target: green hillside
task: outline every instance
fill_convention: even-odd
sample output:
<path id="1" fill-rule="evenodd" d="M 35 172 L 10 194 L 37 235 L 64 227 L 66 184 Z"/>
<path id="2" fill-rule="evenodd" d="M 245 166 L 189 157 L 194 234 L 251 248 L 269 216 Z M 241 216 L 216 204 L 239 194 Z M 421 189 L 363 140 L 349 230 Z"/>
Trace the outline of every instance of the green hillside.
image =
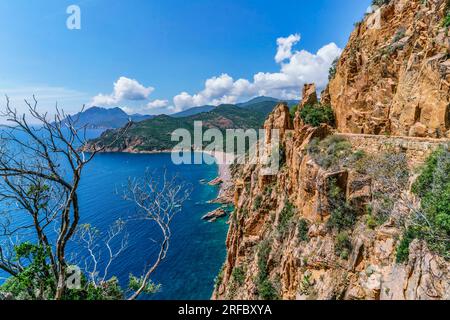
<path id="1" fill-rule="evenodd" d="M 215 108 L 212 111 L 181 118 L 176 118 L 165 115 L 157 116 L 155 118 L 132 124 L 125 134 L 111 146 L 110 150 L 119 151 L 124 150 L 128 148 L 132 148 L 139 151 L 153 151 L 172 149 L 178 142 L 171 142 L 171 135 L 174 130 L 182 128 L 194 133 L 194 121 L 202 121 L 204 130 L 212 128 L 216 128 L 222 131 L 229 129 L 258 129 L 262 127 L 269 113 L 273 110 L 277 103 L 276 101 L 263 101 L 247 106 L 244 108 L 233 105 L 222 105 Z M 90 142 L 99 145 L 111 145 L 114 140 L 117 136 L 118 130 L 108 130 L 99 138 Z"/>

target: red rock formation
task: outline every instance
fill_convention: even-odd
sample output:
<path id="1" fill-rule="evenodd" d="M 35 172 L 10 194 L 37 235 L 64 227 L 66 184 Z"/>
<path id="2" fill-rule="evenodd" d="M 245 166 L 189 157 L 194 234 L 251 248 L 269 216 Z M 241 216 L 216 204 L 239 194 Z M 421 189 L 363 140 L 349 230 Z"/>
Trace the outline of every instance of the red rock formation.
<path id="1" fill-rule="evenodd" d="M 444 28 L 442 23 L 446 8 L 447 0 L 393 0 L 359 24 L 353 33 L 339 61 L 336 74 L 323 94 L 323 100 L 330 103 L 336 112 L 338 131 L 351 133 L 388 134 L 406 136 L 449 137 L 450 131 L 449 111 L 450 101 L 450 39 L 448 29 Z M 371 22 L 379 16 L 379 24 L 373 27 Z"/>

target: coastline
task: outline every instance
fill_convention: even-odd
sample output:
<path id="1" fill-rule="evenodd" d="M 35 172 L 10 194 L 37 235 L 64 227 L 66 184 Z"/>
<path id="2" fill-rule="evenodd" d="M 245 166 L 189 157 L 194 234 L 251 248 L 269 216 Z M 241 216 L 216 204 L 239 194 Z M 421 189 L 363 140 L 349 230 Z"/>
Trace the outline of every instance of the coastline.
<path id="1" fill-rule="evenodd" d="M 232 190 L 233 184 L 231 169 L 231 165 L 234 161 L 234 155 L 230 154 L 220 151 L 200 151 L 209 155 L 215 159 L 216 164 L 218 167 L 218 177 L 221 181 L 219 193 L 217 198 L 214 202 L 227 204 L 233 202 L 233 194 Z"/>
<path id="2" fill-rule="evenodd" d="M 233 183 L 231 171 L 231 164 L 234 162 L 235 158 L 233 154 L 226 153 L 222 151 L 215 151 L 195 150 L 191 151 L 194 152 L 200 152 L 208 155 L 214 158 L 215 162 L 218 167 L 218 178 L 221 181 L 220 186 L 219 193 L 216 199 L 212 200 L 212 202 L 226 204 L 233 203 L 233 193 L 232 191 Z M 117 150 L 112 150 L 101 152 L 104 153 L 118 153 L 141 154 L 169 154 L 179 151 L 173 150 L 164 150 L 142 151 L 138 151 L 134 149 L 126 149 L 121 151 Z"/>

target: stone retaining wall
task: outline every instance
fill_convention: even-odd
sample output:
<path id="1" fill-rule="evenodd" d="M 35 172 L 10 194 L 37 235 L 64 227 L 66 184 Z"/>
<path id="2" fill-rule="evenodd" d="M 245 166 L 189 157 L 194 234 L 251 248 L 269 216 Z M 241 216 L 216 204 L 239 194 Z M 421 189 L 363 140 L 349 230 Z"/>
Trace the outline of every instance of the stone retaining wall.
<path id="1" fill-rule="evenodd" d="M 335 135 L 343 137 L 350 141 L 354 148 L 355 149 L 359 149 L 372 154 L 394 149 L 405 151 L 409 160 L 411 165 L 413 166 L 424 162 L 429 155 L 440 146 L 445 146 L 450 149 L 450 139 L 436 139 L 428 138 L 406 137 L 375 135 L 338 133 Z"/>

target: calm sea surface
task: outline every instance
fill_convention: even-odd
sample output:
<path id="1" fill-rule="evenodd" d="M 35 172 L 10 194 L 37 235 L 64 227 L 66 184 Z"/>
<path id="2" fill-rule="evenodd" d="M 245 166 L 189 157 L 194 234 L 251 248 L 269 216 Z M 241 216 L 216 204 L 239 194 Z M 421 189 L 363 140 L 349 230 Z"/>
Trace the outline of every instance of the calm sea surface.
<path id="1" fill-rule="evenodd" d="M 79 196 L 81 204 L 82 222 L 89 224 L 103 232 L 119 218 L 126 218 L 135 215 L 134 206 L 129 202 L 122 200 L 120 194 L 129 178 L 142 177 L 147 170 L 161 176 L 165 169 L 168 175 L 178 175 L 179 179 L 192 185 L 193 191 L 189 199 L 184 205 L 182 211 L 175 219 L 172 226 L 172 240 L 168 256 L 151 279 L 162 286 L 160 292 L 147 299 L 210 299 L 213 290 L 214 280 L 224 262 L 226 253 L 225 242 L 227 230 L 226 218 L 214 223 L 201 221 L 202 216 L 218 206 L 206 203 L 217 196 L 219 189 L 200 182 L 202 180 L 210 181 L 218 175 L 217 165 L 185 165 L 177 166 L 172 163 L 170 154 L 153 154 L 149 155 L 110 153 L 98 155 L 85 169 L 79 191 Z M 126 225 L 129 236 L 129 247 L 117 258 L 111 267 L 109 274 L 117 276 L 125 287 L 130 274 L 141 275 L 147 261 L 155 258 L 157 247 L 153 241 L 158 238 L 157 229 L 145 221 L 131 221 Z M 87 253 L 78 250 L 83 258 Z"/>

